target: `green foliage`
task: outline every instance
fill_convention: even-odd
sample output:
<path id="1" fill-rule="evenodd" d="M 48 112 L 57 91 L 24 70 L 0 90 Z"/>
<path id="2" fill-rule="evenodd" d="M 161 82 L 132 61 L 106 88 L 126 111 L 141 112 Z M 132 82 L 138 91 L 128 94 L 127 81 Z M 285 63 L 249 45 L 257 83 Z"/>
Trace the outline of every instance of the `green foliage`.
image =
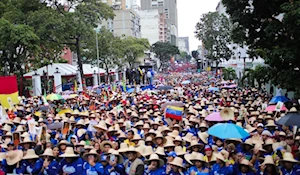
<path id="1" fill-rule="evenodd" d="M 298 92 L 300 92 L 300 72 L 298 71 L 300 66 L 299 58 L 300 52 L 299 48 L 300 46 L 300 29 L 299 31 L 300 23 L 299 21 L 300 17 L 300 1 L 285 1 L 281 0 L 269 1 L 265 0 L 255 1 L 251 1 L 243 0 L 239 1 L 231 0 L 222 0 L 225 6 L 233 24 L 233 30 L 232 35 L 235 42 L 247 45 L 249 49 L 249 54 L 253 57 L 261 56 L 270 67 L 270 74 L 272 74 L 272 81 L 275 85 L 279 84 L 284 88 Z"/>
<path id="2" fill-rule="evenodd" d="M 224 68 L 223 70 L 222 68 L 223 79 L 226 80 L 233 80 L 237 78 L 237 76 L 235 70 L 232 68 Z"/>
<path id="3" fill-rule="evenodd" d="M 245 84 L 245 80 L 247 81 L 247 85 L 254 87 L 256 82 L 258 83 L 258 87 L 261 88 L 262 85 L 267 83 L 269 82 L 271 78 L 271 73 L 270 75 L 271 69 L 270 67 L 258 65 L 253 69 L 247 69 L 246 68 L 245 73 L 241 79 L 242 82 L 244 86 Z"/>
<path id="4" fill-rule="evenodd" d="M 180 55 L 179 56 L 180 60 L 188 62 L 190 61 L 192 57 L 189 55 L 189 53 L 182 51 L 180 51 Z"/>
<path id="5" fill-rule="evenodd" d="M 198 60 L 199 52 L 195 50 L 196 51 L 192 51 L 192 57 L 197 60 Z"/>
<path id="6" fill-rule="evenodd" d="M 155 53 L 157 58 L 159 58 L 161 62 L 161 67 L 162 65 L 167 66 L 167 62 L 169 62 L 172 57 L 180 53 L 178 47 L 171 44 L 172 43 L 166 42 L 155 42 L 151 47 L 152 52 L 154 52 Z"/>
<path id="7" fill-rule="evenodd" d="M 229 21 L 228 18 L 223 15 L 219 15 L 219 13 L 217 12 L 210 12 L 208 13 L 203 15 L 200 19 L 196 26 L 196 32 L 195 30 L 196 38 L 197 38 L 203 42 L 205 48 L 208 52 L 205 56 L 210 60 L 214 62 L 218 65 L 223 60 L 229 60 L 233 54 L 232 50 L 227 46 L 231 43 L 230 32 L 230 26 L 231 26 Z"/>
<path id="8" fill-rule="evenodd" d="M 150 48 L 150 45 L 147 39 L 142 38 L 126 37 L 123 39 L 122 40 L 122 48 L 124 55 L 125 61 L 129 64 L 130 68 L 133 68 L 133 64 L 137 62 L 137 58 L 140 57 L 144 56 L 144 52 Z"/>

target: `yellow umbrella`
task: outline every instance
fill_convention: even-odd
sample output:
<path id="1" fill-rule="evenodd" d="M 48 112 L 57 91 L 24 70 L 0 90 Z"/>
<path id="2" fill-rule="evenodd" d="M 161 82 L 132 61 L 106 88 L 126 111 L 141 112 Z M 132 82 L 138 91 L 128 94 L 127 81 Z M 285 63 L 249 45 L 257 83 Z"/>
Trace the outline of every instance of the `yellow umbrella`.
<path id="1" fill-rule="evenodd" d="M 38 111 L 34 113 L 34 115 L 40 117 L 42 115 L 41 111 Z"/>
<path id="2" fill-rule="evenodd" d="M 75 98 L 79 96 L 76 94 L 72 94 L 71 93 L 70 98 Z"/>
<path id="3" fill-rule="evenodd" d="M 72 113 L 72 110 L 70 109 L 65 109 L 58 112 L 59 115 L 67 113 Z"/>

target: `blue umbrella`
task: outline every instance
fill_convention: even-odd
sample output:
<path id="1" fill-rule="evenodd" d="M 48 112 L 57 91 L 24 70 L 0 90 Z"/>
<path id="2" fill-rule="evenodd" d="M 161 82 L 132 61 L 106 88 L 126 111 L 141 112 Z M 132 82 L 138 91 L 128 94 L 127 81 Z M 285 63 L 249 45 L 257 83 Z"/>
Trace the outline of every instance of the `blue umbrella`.
<path id="1" fill-rule="evenodd" d="M 186 80 L 184 81 L 180 84 L 186 85 L 191 83 L 191 81 L 190 80 Z"/>
<path id="2" fill-rule="evenodd" d="M 207 90 L 212 91 L 219 91 L 219 88 L 215 87 L 211 87 Z"/>
<path id="3" fill-rule="evenodd" d="M 131 89 L 127 89 L 127 93 L 130 93 L 134 92 L 135 88 L 129 88 Z"/>
<path id="4" fill-rule="evenodd" d="M 216 137 L 223 139 L 227 139 L 232 138 L 241 139 L 245 138 L 249 136 L 249 133 L 247 132 L 241 127 L 235 124 L 231 123 L 220 123 L 216 124 L 208 129 L 208 134 L 209 134 Z"/>
<path id="5" fill-rule="evenodd" d="M 289 99 L 287 97 L 283 96 L 276 96 L 272 98 L 270 102 L 272 103 L 285 102 L 289 101 Z"/>

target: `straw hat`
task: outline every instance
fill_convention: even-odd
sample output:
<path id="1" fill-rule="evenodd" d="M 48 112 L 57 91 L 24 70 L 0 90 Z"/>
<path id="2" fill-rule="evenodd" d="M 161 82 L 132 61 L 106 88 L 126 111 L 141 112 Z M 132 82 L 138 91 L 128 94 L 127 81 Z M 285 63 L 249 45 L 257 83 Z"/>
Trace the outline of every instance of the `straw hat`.
<path id="1" fill-rule="evenodd" d="M 70 144 L 69 143 L 69 142 L 65 140 L 61 140 L 58 144 L 58 147 L 63 144 L 66 145 Z"/>
<path id="2" fill-rule="evenodd" d="M 166 139 L 161 133 L 162 132 L 157 132 L 155 138 L 154 139 L 154 143 L 156 143 L 156 139 L 159 138 L 163 139 L 163 144 L 165 144 L 167 140 Z"/>
<path id="3" fill-rule="evenodd" d="M 29 136 L 27 137 L 23 138 L 25 139 L 20 143 L 20 145 L 27 144 L 35 144 L 33 145 L 37 144 L 31 140 Z"/>
<path id="4" fill-rule="evenodd" d="M 174 130 L 170 133 L 168 133 L 168 136 L 170 136 L 174 138 L 178 136 L 179 135 L 179 131 L 175 130 Z"/>
<path id="5" fill-rule="evenodd" d="M 162 159 L 161 160 L 157 154 L 153 153 L 154 154 L 151 154 L 149 159 L 145 160 L 145 163 L 150 164 L 152 160 L 153 161 L 158 161 L 159 165 L 158 163 L 158 167 L 160 167 L 164 165 L 164 161 Z"/>
<path id="6" fill-rule="evenodd" d="M 263 147 L 265 150 L 265 147 L 271 145 L 271 147 L 274 143 L 274 140 L 270 138 L 269 138 L 265 141 L 265 145 L 264 143 Z"/>
<path id="7" fill-rule="evenodd" d="M 284 162 L 298 163 L 299 162 L 295 159 L 294 158 L 293 154 L 289 152 L 285 152 L 283 156 L 283 159 L 279 161 Z"/>
<path id="8" fill-rule="evenodd" d="M 5 124 L 3 128 L 1 130 L 9 132 L 11 132 L 12 129 L 10 125 L 6 124 Z"/>
<path id="9" fill-rule="evenodd" d="M 247 139 L 246 141 L 242 143 L 242 146 L 249 145 L 252 149 L 254 146 L 252 142 L 252 139 Z"/>
<path id="10" fill-rule="evenodd" d="M 23 132 L 25 133 L 21 134 L 21 137 L 26 138 L 26 137 L 30 137 L 30 134 L 27 132 Z"/>
<path id="11" fill-rule="evenodd" d="M 208 143 L 208 139 L 209 135 L 207 132 L 198 132 L 198 135 L 201 141 L 206 144 Z"/>
<path id="12" fill-rule="evenodd" d="M 190 145 L 187 149 L 190 149 L 195 146 L 203 147 L 205 145 L 203 145 L 199 143 L 195 140 L 193 140 Z"/>
<path id="13" fill-rule="evenodd" d="M 14 132 L 24 132 L 24 129 L 22 125 L 18 125 L 16 131 Z"/>
<path id="14" fill-rule="evenodd" d="M 140 135 L 139 134 L 135 134 L 133 138 L 132 137 L 132 141 L 138 141 L 142 139 Z"/>
<path id="15" fill-rule="evenodd" d="M 184 148 L 180 146 L 176 146 L 174 150 L 176 153 L 176 154 L 180 156 L 181 155 L 183 155 L 187 153 L 182 149 Z"/>
<path id="16" fill-rule="evenodd" d="M 243 159 L 240 163 L 240 165 L 249 166 L 250 168 L 251 164 L 250 161 L 246 159 Z"/>
<path id="17" fill-rule="evenodd" d="M 225 121 L 234 120 L 234 113 L 232 109 L 226 107 L 220 111 L 220 115 L 223 120 Z"/>
<path id="18" fill-rule="evenodd" d="M 264 126 L 269 127 L 276 127 L 277 126 L 274 121 L 275 120 L 268 120 L 267 124 Z"/>
<path id="19" fill-rule="evenodd" d="M 7 132 L 6 134 L 1 137 L 12 137 L 13 136 L 11 132 Z"/>
<path id="20" fill-rule="evenodd" d="M 21 122 L 21 118 L 20 117 L 16 117 L 15 119 L 14 117 L 13 123 L 15 123 L 20 124 Z"/>
<path id="21" fill-rule="evenodd" d="M 165 152 L 163 147 L 157 147 L 155 153 L 162 156 L 165 156 Z"/>
<path id="22" fill-rule="evenodd" d="M 144 152 L 142 153 L 143 157 L 149 156 L 149 155 L 153 154 L 153 148 L 150 146 L 145 146 L 144 148 Z"/>
<path id="23" fill-rule="evenodd" d="M 85 121 L 82 119 L 80 119 L 80 121 L 79 119 L 75 125 L 76 126 L 85 126 Z"/>
<path id="24" fill-rule="evenodd" d="M 105 121 L 101 120 L 98 124 L 99 125 L 95 125 L 94 128 L 97 129 L 105 130 L 106 132 L 107 128 Z"/>
<path id="25" fill-rule="evenodd" d="M 220 152 L 216 154 L 215 153 L 215 157 L 220 160 L 224 162 L 225 162 L 225 159 L 221 152 Z"/>
<path id="26" fill-rule="evenodd" d="M 6 161 L 8 165 L 14 165 L 20 161 L 22 160 L 23 156 L 23 151 L 21 150 L 15 150 L 7 152 Z"/>
<path id="27" fill-rule="evenodd" d="M 179 136 L 175 137 L 176 138 L 172 141 L 174 142 L 178 141 L 179 142 L 183 142 L 182 138 L 180 137 L 182 136 Z"/>
<path id="28" fill-rule="evenodd" d="M 261 164 L 264 165 L 275 165 L 274 161 L 272 156 L 268 155 L 266 155 L 263 163 Z"/>
<path id="29" fill-rule="evenodd" d="M 34 150 L 35 149 L 28 149 L 25 156 L 24 155 L 23 160 L 32 159 L 38 159 L 39 158 L 38 154 L 37 156 Z"/>
<path id="30" fill-rule="evenodd" d="M 113 149 L 115 149 L 115 144 L 110 141 L 103 141 L 100 143 L 100 147 L 101 151 L 105 151 L 104 150 L 105 145 L 111 145 L 109 146 Z"/>
<path id="31" fill-rule="evenodd" d="M 88 153 L 83 154 L 83 159 L 86 161 L 88 161 L 88 157 L 89 155 L 93 155 L 98 159 L 95 161 L 99 161 L 100 160 L 100 156 L 96 151 L 95 149 L 91 149 Z"/>
<path id="32" fill-rule="evenodd" d="M 179 157 L 175 157 L 172 162 L 169 163 L 169 164 L 183 168 L 184 168 L 183 163 L 183 159 Z"/>
<path id="33" fill-rule="evenodd" d="M 185 141 L 190 143 L 192 140 L 193 134 L 191 133 L 187 133 L 182 139 Z"/>
<path id="34" fill-rule="evenodd" d="M 125 154 L 128 154 L 130 152 L 135 152 L 137 155 L 138 158 L 139 156 L 140 158 L 141 154 L 135 147 L 131 146 L 128 146 L 130 147 L 126 150 Z"/>
<path id="35" fill-rule="evenodd" d="M 115 150 L 113 150 L 111 154 L 112 155 L 114 155 L 118 157 L 118 164 L 120 164 L 124 163 L 124 160 L 123 155 L 122 157 L 119 153 L 119 151 Z"/>
<path id="36" fill-rule="evenodd" d="M 198 161 L 205 162 L 204 157 L 204 155 L 200 153 L 196 154 L 196 156 L 192 157 L 191 157 L 190 161 Z"/>
<path id="37" fill-rule="evenodd" d="M 67 147 L 64 154 L 63 154 L 58 157 L 69 158 L 77 157 L 79 156 L 74 153 L 74 149 L 71 147 Z"/>
<path id="38" fill-rule="evenodd" d="M 39 156 L 47 156 L 54 157 L 53 152 L 54 151 L 50 148 L 46 148 L 43 154 Z"/>
<path id="39" fill-rule="evenodd" d="M 175 147 L 173 140 L 167 139 L 167 141 L 164 145 L 165 149 L 167 147 Z"/>
<path id="40" fill-rule="evenodd" d="M 128 147 L 127 143 L 122 143 L 121 142 L 120 147 L 118 151 L 121 153 L 122 153 L 127 151 Z"/>
<path id="41" fill-rule="evenodd" d="M 208 127 L 206 123 L 205 122 L 201 122 L 200 126 L 198 127 L 201 128 L 206 128 L 207 130 Z"/>
<path id="42" fill-rule="evenodd" d="M 87 132 L 86 129 L 78 129 L 77 134 L 78 138 L 80 138 Z"/>

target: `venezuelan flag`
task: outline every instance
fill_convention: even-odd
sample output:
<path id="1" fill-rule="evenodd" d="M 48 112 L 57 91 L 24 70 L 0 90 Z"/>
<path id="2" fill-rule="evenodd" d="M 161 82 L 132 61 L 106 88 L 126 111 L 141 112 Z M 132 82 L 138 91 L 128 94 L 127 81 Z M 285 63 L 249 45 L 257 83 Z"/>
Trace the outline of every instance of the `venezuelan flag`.
<path id="1" fill-rule="evenodd" d="M 177 120 L 182 120 L 183 110 L 185 110 L 181 107 L 172 106 L 168 106 L 166 109 L 166 113 L 165 114 L 166 118 L 171 118 Z"/>
<path id="2" fill-rule="evenodd" d="M 0 102 L 2 106 L 6 108 L 10 108 L 13 107 L 14 104 L 18 104 L 19 103 L 18 94 L 18 88 L 17 83 L 16 76 L 1 76 L 0 79 L 0 85 L 1 83 L 0 90 Z"/>

